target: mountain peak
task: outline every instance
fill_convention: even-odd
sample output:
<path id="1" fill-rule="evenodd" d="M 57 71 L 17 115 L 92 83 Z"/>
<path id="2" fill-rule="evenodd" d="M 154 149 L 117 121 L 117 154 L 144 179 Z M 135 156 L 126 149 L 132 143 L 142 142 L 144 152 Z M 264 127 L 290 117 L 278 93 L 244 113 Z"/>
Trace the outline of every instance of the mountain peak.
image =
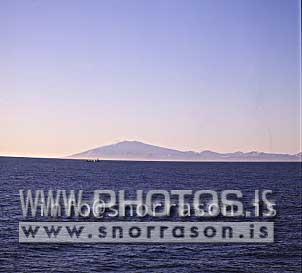
<path id="1" fill-rule="evenodd" d="M 121 145 L 128 144 L 139 144 L 148 145 L 146 144 L 145 143 L 133 140 L 123 140 L 125 141 L 121 141 L 115 144 L 116 145 L 120 145 L 123 144 Z"/>

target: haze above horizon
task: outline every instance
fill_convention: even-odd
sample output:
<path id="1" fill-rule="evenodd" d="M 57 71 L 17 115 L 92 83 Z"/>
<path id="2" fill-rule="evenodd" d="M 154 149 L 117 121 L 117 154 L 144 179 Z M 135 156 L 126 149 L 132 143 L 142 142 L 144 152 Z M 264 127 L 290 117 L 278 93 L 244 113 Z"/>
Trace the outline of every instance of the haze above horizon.
<path id="1" fill-rule="evenodd" d="M 180 150 L 232 152 L 237 151 L 257 151 L 294 154 L 301 152 L 300 119 L 300 1 L 264 1 L 258 0 L 232 1 L 232 5 L 227 1 L 193 1 L 1 1 L 0 6 L 0 56 L 1 60 L 0 69 L 0 155 L 60 157 L 127 139 L 134 139 Z"/>

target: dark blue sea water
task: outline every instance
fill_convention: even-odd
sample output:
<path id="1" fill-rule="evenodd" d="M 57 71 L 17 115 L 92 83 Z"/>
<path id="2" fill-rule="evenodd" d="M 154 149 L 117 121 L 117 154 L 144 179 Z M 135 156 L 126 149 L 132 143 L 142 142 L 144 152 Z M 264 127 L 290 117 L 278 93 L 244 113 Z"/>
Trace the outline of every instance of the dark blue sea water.
<path id="1" fill-rule="evenodd" d="M 83 161 L 71 160 L 7 158 L 1 157 L 0 165 L 0 272 L 7 272 L 254 272 L 301 272 L 301 163 L 205 163 L 139 162 L 105 161 L 98 163 L 90 163 Z M 88 191 L 99 189 L 127 190 L 176 189 L 210 189 L 214 190 L 237 189 L 242 190 L 247 199 L 252 198 L 255 189 L 272 189 L 277 204 L 278 216 L 272 219 L 275 223 L 275 242 L 266 244 L 217 244 L 117 244 L 19 244 L 18 239 L 18 222 L 23 220 L 19 198 L 19 189 L 82 189 Z"/>

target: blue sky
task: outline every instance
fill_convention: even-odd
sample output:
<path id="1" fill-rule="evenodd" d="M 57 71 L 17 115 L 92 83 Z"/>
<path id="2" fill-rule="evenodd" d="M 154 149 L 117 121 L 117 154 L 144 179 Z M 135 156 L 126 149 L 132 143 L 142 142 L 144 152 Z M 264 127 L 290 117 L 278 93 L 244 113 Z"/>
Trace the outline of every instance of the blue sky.
<path id="1" fill-rule="evenodd" d="M 0 46 L 0 80 L 1 84 L 0 107 L 0 155 L 61 156 L 126 139 L 137 140 L 183 150 L 201 150 L 208 149 L 222 152 L 259 150 L 269 152 L 297 153 L 301 150 L 299 133 L 300 35 L 300 13 L 299 1 L 271 0 L 221 1 L 129 1 L 0 1 L 0 34 L 2 38 Z"/>

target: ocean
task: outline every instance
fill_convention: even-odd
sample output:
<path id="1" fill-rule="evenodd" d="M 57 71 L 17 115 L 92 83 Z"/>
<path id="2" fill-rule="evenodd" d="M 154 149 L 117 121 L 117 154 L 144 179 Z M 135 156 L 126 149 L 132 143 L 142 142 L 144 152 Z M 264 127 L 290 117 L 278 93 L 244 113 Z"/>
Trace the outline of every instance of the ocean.
<path id="1" fill-rule="evenodd" d="M 94 163 L 78 160 L 40 159 L 0 157 L 0 272 L 7 272 L 254 272 L 301 272 L 301 163 L 255 163 L 240 162 L 236 163 L 208 162 L 145 162 L 105 161 Z M 23 220 L 19 195 L 19 189 L 44 190 L 57 189 L 93 191 L 99 189 L 125 190 L 131 192 L 140 189 L 145 191 L 157 189 L 171 190 L 176 189 L 189 189 L 193 190 L 208 189 L 219 191 L 230 189 L 241 190 L 246 201 L 251 200 L 255 190 L 271 189 L 276 203 L 277 216 L 270 220 L 275 223 L 275 238 L 273 243 L 235 243 L 153 244 L 110 244 L 90 243 L 72 244 L 18 243 L 18 223 Z"/>

